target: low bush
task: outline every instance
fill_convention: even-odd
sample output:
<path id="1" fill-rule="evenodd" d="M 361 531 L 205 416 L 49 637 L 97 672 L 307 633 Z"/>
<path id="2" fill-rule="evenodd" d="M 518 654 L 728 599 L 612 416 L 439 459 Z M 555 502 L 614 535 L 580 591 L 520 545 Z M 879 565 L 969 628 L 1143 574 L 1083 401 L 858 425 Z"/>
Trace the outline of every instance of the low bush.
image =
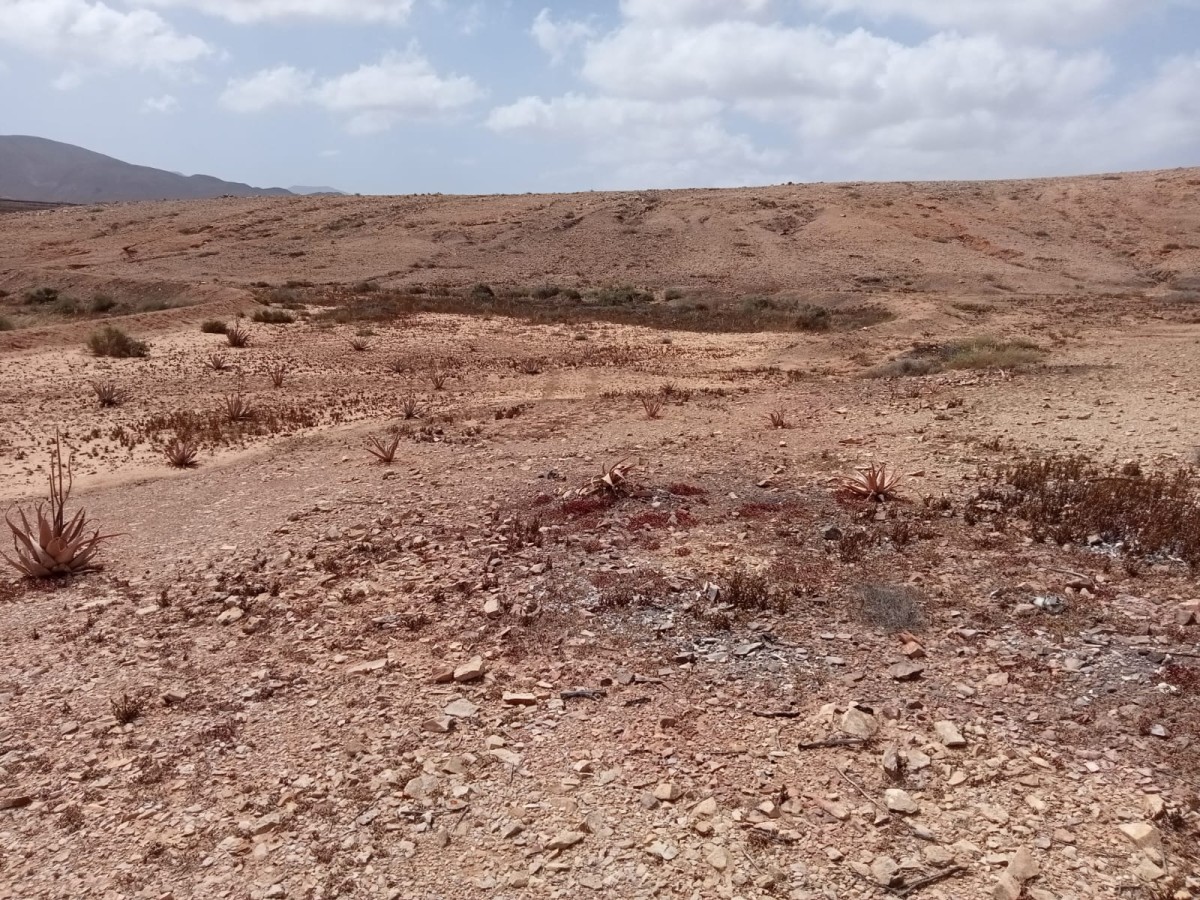
<path id="1" fill-rule="evenodd" d="M 227 332 L 227 327 L 226 323 L 218 320 L 207 320 L 200 325 L 200 332 L 207 334 L 219 334 L 223 335 Z"/>
<path id="2" fill-rule="evenodd" d="M 149 348 L 146 343 L 133 338 L 120 329 L 113 326 L 106 326 L 90 334 L 86 345 L 94 355 L 100 357 L 125 358 L 139 358 L 148 356 Z"/>
<path id="3" fill-rule="evenodd" d="M 252 316 L 252 321 L 267 324 L 290 324 L 296 321 L 295 316 L 285 310 L 268 307 L 264 307 L 255 311 Z"/>
<path id="4" fill-rule="evenodd" d="M 1047 352 L 1030 341 L 1021 338 L 1006 340 L 984 336 L 943 343 L 919 343 L 910 351 L 866 372 L 868 377 L 898 377 L 934 374 L 948 370 L 1013 369 L 1040 362 Z"/>

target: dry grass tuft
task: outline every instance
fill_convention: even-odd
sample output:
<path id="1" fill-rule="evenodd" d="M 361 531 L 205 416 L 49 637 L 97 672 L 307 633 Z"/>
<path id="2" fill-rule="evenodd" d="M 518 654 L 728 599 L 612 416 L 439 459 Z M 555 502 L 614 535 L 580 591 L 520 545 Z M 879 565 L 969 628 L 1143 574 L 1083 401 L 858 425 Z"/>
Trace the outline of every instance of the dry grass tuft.
<path id="1" fill-rule="evenodd" d="M 98 357 L 125 358 L 140 358 L 148 356 L 149 348 L 146 343 L 133 338 L 120 329 L 113 326 L 106 326 L 92 333 L 88 339 L 87 344 L 92 354 Z"/>
<path id="2" fill-rule="evenodd" d="M 440 369 L 432 369 L 428 375 L 431 385 L 435 391 L 440 391 L 444 389 L 445 383 L 448 377 L 448 373 Z"/>
<path id="3" fill-rule="evenodd" d="M 244 328 L 240 322 L 236 322 L 233 326 L 227 327 L 225 334 L 227 342 L 230 347 L 242 349 L 250 346 L 251 340 L 251 335 L 248 329 Z"/>
<path id="4" fill-rule="evenodd" d="M 890 633 L 919 630 L 925 625 L 921 596 L 911 587 L 882 583 L 870 583 L 858 587 L 857 594 L 859 614 L 873 627 L 884 629 Z"/>
<path id="5" fill-rule="evenodd" d="M 207 320 L 201 324 L 200 329 L 201 333 L 210 334 L 219 334 L 224 335 L 227 331 L 227 326 L 225 322 L 217 320 Z"/>
<path id="6" fill-rule="evenodd" d="M 113 381 L 108 381 L 97 380 L 92 380 L 91 384 L 101 407 L 107 408 L 119 406 L 124 400 L 124 394 Z"/>
<path id="7" fill-rule="evenodd" d="M 409 368 L 407 361 L 401 357 L 395 357 L 386 364 L 387 370 L 396 375 L 402 375 L 408 372 Z"/>
<path id="8" fill-rule="evenodd" d="M 400 411 L 404 420 L 411 420 L 420 417 L 422 410 L 420 403 L 416 395 L 410 393 L 401 399 L 400 404 Z"/>
<path id="9" fill-rule="evenodd" d="M 36 510 L 36 523 L 30 523 L 23 510 L 18 510 L 20 524 L 5 516 L 12 535 L 15 558 L 0 552 L 6 562 L 26 577 L 43 579 L 73 575 L 95 568 L 93 558 L 103 541 L 116 535 L 101 535 L 97 528 L 90 535 L 86 533 L 91 524 L 82 508 L 68 521 L 64 513 L 73 482 L 71 455 L 63 463 L 61 437 L 56 433 L 55 445 L 51 455 L 49 476 L 50 496 L 48 510 L 40 504 Z"/>
<path id="10" fill-rule="evenodd" d="M 873 463 L 868 466 L 858 468 L 855 475 L 842 479 L 842 487 L 854 495 L 875 502 L 881 502 L 898 498 L 897 486 L 901 479 L 899 473 L 889 469 L 887 465 Z"/>
<path id="11" fill-rule="evenodd" d="M 123 694 L 120 698 L 110 700 L 111 709 L 114 717 L 120 725 L 129 724 L 141 717 L 144 711 L 145 703 L 144 699 L 140 697 L 131 697 L 127 694 Z"/>
<path id="12" fill-rule="evenodd" d="M 370 343 L 365 337 L 355 337 L 350 339 L 349 342 L 351 349 L 357 352 L 364 352 L 370 349 Z"/>
<path id="13" fill-rule="evenodd" d="M 401 434 L 395 434 L 386 439 L 373 435 L 369 436 L 367 450 L 382 464 L 389 465 L 393 463 L 401 440 Z"/>
<path id="14" fill-rule="evenodd" d="M 781 409 L 776 409 L 767 414 L 767 418 L 773 428 L 778 429 L 789 429 L 792 427 L 790 422 L 787 417 L 786 413 Z"/>
<path id="15" fill-rule="evenodd" d="M 1047 352 L 1030 341 L 1021 338 L 1006 340 L 983 336 L 945 343 L 918 343 L 912 350 L 901 356 L 868 371 L 867 377 L 897 377 L 935 374 L 947 370 L 1016 369 L 1041 361 Z"/>
<path id="16" fill-rule="evenodd" d="M 652 420 L 660 418 L 664 402 L 661 395 L 645 395 L 641 397 L 641 402 L 647 418 Z"/>
<path id="17" fill-rule="evenodd" d="M 214 352 L 209 354 L 205 362 L 206 367 L 215 372 L 219 372 L 226 371 L 230 368 L 227 357 L 223 354 L 218 352 Z"/>
<path id="18" fill-rule="evenodd" d="M 289 368 L 286 363 L 279 362 L 271 365 L 268 369 L 268 373 L 273 387 L 278 388 L 282 387 Z"/>
<path id="19" fill-rule="evenodd" d="M 163 453 L 167 460 L 169 465 L 175 468 L 183 469 L 194 468 L 197 464 L 197 456 L 198 450 L 195 444 L 191 441 L 176 437 L 163 447 Z"/>

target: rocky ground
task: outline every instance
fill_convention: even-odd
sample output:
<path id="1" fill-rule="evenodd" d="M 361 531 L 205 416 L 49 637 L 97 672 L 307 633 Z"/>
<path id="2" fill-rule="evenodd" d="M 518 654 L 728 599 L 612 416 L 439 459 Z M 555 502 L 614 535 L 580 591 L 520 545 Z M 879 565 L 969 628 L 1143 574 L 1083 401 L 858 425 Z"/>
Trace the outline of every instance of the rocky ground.
<path id="1" fill-rule="evenodd" d="M 91 323 L 45 321 L 10 333 L 1 363 L 0 498 L 28 509 L 42 493 L 55 426 L 75 453 L 74 500 L 107 534 L 99 571 L 60 583 L 0 582 L 0 898 L 659 897 L 702 898 L 1183 898 L 1199 896 L 1200 600 L 1193 571 L 1168 555 L 1131 559 L 1103 539 L 1048 540 L 988 499 L 989 471 L 1031 453 L 1084 453 L 1106 464 L 1167 472 L 1195 459 L 1200 330 L 1152 285 L 1118 295 L 869 290 L 895 317 L 854 332 L 715 334 L 602 323 L 530 324 L 500 317 L 424 314 L 364 326 L 321 321 L 321 292 L 299 296 L 293 325 L 252 324 L 251 346 L 232 350 L 198 323 L 256 309 L 262 290 L 231 283 L 194 288 L 175 270 L 187 306 L 118 320 L 152 342 L 147 359 L 97 360 L 79 346 Z M 914 343 L 986 333 L 1031 339 L 1045 352 L 1038 363 L 883 380 L 862 375 Z M 197 469 L 170 470 L 160 450 L 188 413 L 208 415 L 239 393 L 256 408 L 252 420 L 203 433 Z M 898 498 L 877 504 L 850 496 L 840 479 L 873 460 L 902 473 Z M 73 272 L 8 250 L 12 291 Z M 624 459 L 634 464 L 621 496 L 579 495 L 600 471 Z M 0 221 L 53 223 L 69 241 L 80 209 Z M 368 435 L 400 437 L 391 465 L 366 452 Z M 89 384 L 110 379 L 124 402 L 101 409 Z M 229 356 L 225 372 L 205 366 L 215 351 Z M 277 363 L 288 367 L 280 388 L 267 377 Z"/>

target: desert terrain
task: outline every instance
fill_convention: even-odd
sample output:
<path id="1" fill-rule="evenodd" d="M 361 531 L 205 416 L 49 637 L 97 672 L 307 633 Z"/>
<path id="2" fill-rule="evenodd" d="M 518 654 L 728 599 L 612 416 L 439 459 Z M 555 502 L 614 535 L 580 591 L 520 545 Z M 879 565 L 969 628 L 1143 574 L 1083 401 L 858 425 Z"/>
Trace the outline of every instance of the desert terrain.
<path id="1" fill-rule="evenodd" d="M 290 197 L 100 205 L 0 212 L 0 502 L 16 524 L 45 498 L 56 431 L 74 474 L 68 514 L 82 508 L 104 535 L 93 571 L 62 579 L 0 578 L 0 899 L 37 898 L 876 898 L 1182 899 L 1200 896 L 1200 499 L 1200 169 L 1030 181 L 827 185 L 543 196 Z M 106 326 L 147 344 L 143 357 L 95 356 L 88 344 Z M 884 498 L 859 496 L 846 481 L 872 463 L 900 479 Z"/>

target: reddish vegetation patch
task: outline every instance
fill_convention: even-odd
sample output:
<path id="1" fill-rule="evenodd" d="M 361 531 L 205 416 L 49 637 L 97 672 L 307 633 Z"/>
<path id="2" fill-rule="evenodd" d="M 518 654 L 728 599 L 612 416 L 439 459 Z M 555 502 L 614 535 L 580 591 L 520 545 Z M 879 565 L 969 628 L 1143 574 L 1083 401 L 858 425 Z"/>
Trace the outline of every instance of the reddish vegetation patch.
<path id="1" fill-rule="evenodd" d="M 563 501 L 555 511 L 560 515 L 569 518 L 576 518 L 583 517 L 604 512 L 613 506 L 614 502 L 611 498 L 603 497 L 586 497 Z"/>
<path id="2" fill-rule="evenodd" d="M 1170 662 L 1164 669 L 1163 677 L 1166 682 L 1179 689 L 1181 693 L 1191 695 L 1200 695 L 1200 668 Z"/>
<path id="3" fill-rule="evenodd" d="M 706 495 L 707 491 L 703 488 L 685 483 L 677 483 L 669 486 L 667 489 L 671 494 L 682 497 L 699 496 Z"/>
<path id="4" fill-rule="evenodd" d="M 628 521 L 628 528 L 632 530 L 651 529 L 666 529 L 670 524 L 670 516 L 666 513 L 654 511 L 640 513 L 634 516 Z"/>

